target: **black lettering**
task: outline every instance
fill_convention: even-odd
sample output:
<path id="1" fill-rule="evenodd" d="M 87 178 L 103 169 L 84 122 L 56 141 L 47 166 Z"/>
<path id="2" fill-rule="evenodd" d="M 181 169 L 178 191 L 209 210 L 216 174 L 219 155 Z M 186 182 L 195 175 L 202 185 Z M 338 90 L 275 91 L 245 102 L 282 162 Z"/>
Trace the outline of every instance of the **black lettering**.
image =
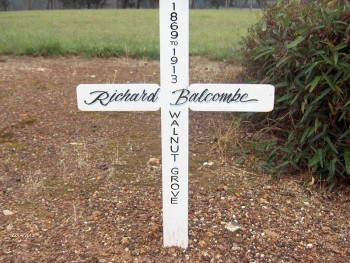
<path id="1" fill-rule="evenodd" d="M 90 95 L 92 95 L 96 93 L 99 93 L 96 98 L 91 101 L 92 102 L 88 102 L 85 100 L 84 102 L 85 104 L 90 105 L 95 103 L 99 101 L 101 105 L 106 106 L 108 105 L 110 101 L 108 101 L 104 103 L 103 101 L 109 98 L 109 93 L 106 91 L 93 91 L 95 92 L 91 92 Z"/>
<path id="2" fill-rule="evenodd" d="M 176 147 L 176 151 L 173 150 L 173 144 L 172 146 L 171 144 L 170 149 L 172 153 L 177 153 L 178 152 L 180 147 L 178 146 L 180 145 L 176 145 L 177 149 Z"/>
<path id="3" fill-rule="evenodd" d="M 128 101 L 129 98 L 131 94 L 130 95 L 130 90 L 129 89 L 122 95 L 121 100 L 122 101 Z"/>
<path id="4" fill-rule="evenodd" d="M 193 102 L 191 101 L 196 102 L 197 96 L 200 94 L 198 93 L 193 93 L 189 98 L 189 102 Z"/>
<path id="5" fill-rule="evenodd" d="M 176 125 L 177 126 L 179 127 L 179 125 L 177 121 L 175 120 L 174 120 L 171 125 L 172 126 Z"/>
<path id="6" fill-rule="evenodd" d="M 171 105 L 180 105 L 184 104 L 188 101 L 188 97 L 187 97 L 190 93 L 191 92 L 187 89 L 178 89 L 180 90 L 173 91 L 172 94 L 174 94 L 178 92 L 181 92 L 175 104 L 171 103 Z"/>
<path id="7" fill-rule="evenodd" d="M 241 97 L 240 93 L 240 89 L 238 89 L 234 95 L 230 102 L 237 102 L 240 98 Z"/>
<path id="8" fill-rule="evenodd" d="M 147 101 L 152 102 L 156 102 L 158 100 L 158 96 L 160 89 L 159 87 L 155 93 L 150 93 L 150 94 L 147 99 Z"/>
<path id="9" fill-rule="evenodd" d="M 119 93 L 115 98 L 114 101 L 119 101 L 117 100 L 122 101 L 123 93 Z M 121 97 L 120 99 L 118 98 Z"/>
<path id="10" fill-rule="evenodd" d="M 213 96 L 212 101 L 217 101 L 219 99 L 220 95 L 221 94 L 217 93 Z"/>
<path id="11" fill-rule="evenodd" d="M 206 95 L 204 99 L 205 102 L 211 101 L 213 96 L 213 93 L 210 93 Z M 211 97 L 209 100 L 208 97 L 211 96 Z"/>
<path id="12" fill-rule="evenodd" d="M 179 171 L 180 170 L 176 167 L 174 167 L 171 169 L 171 173 L 174 175 L 178 175 Z M 170 177 L 173 178 L 173 177 L 174 176 Z"/>
<path id="13" fill-rule="evenodd" d="M 181 186 L 177 183 L 172 183 L 171 185 L 171 189 L 174 190 L 178 190 L 180 187 Z"/>
<path id="14" fill-rule="evenodd" d="M 171 178 L 171 182 L 175 181 L 178 182 L 180 182 L 178 180 L 178 176 L 172 175 Z"/>
<path id="15" fill-rule="evenodd" d="M 220 97 L 220 100 L 218 101 L 223 102 L 230 103 L 230 100 L 232 96 L 232 93 L 222 93 Z"/>
<path id="16" fill-rule="evenodd" d="M 181 111 L 177 113 L 173 112 L 175 113 L 173 113 L 169 111 L 169 113 L 171 117 L 172 118 L 177 117 L 175 118 L 179 118 Z"/>
<path id="17" fill-rule="evenodd" d="M 174 157 L 174 162 L 176 162 L 176 156 L 180 155 L 176 153 L 172 153 L 174 154 L 170 154 Z"/>
<path id="18" fill-rule="evenodd" d="M 244 100 L 246 97 L 247 99 L 249 95 L 247 93 L 243 94 L 240 100 L 240 102 L 246 103 L 244 102 L 258 101 L 257 99 Z"/>
<path id="19" fill-rule="evenodd" d="M 112 93 L 114 94 L 110 97 L 108 104 L 114 100 L 117 94 L 116 93 Z"/>
<path id="20" fill-rule="evenodd" d="M 198 99 L 198 103 L 199 101 L 200 103 L 206 100 L 205 98 L 207 97 L 203 98 L 203 96 L 205 96 L 208 91 L 208 89 L 205 89 L 201 94 Z"/>
<path id="21" fill-rule="evenodd" d="M 179 137 L 176 137 L 176 140 L 174 137 L 170 137 L 170 143 L 174 143 L 172 142 L 177 143 L 179 143 Z"/>
<path id="22" fill-rule="evenodd" d="M 138 101 L 139 99 L 139 94 L 137 93 L 135 93 L 131 95 L 130 100 L 131 101 Z"/>
<path id="23" fill-rule="evenodd" d="M 140 97 L 141 101 L 143 101 L 147 100 L 147 94 L 146 90 L 143 90 L 142 94 L 141 95 L 141 99 Z"/>
<path id="24" fill-rule="evenodd" d="M 173 135 L 178 135 L 180 134 L 176 133 L 176 128 L 174 126 L 173 131 Z"/>
<path id="25" fill-rule="evenodd" d="M 177 191 L 175 195 L 173 191 L 171 191 L 171 192 L 173 196 L 173 197 L 177 197 L 180 191 Z M 179 189 L 179 185 L 177 184 L 175 185 L 178 185 L 178 189 Z M 176 188 L 176 190 L 177 190 L 177 189 Z"/>

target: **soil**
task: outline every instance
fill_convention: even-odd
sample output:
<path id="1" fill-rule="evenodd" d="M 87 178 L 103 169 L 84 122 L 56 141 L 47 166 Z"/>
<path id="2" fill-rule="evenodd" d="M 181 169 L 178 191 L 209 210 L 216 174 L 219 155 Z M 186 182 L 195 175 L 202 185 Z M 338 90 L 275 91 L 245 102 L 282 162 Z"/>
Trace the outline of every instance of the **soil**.
<path id="1" fill-rule="evenodd" d="M 260 157 L 255 155 L 254 146 L 266 136 L 251 128 L 249 123 L 243 122 L 238 128 L 237 115 L 218 113 L 190 113 L 189 234 L 189 246 L 186 250 L 174 247 L 162 248 L 161 166 L 157 162 L 161 157 L 160 128 L 160 112 L 131 112 L 80 112 L 77 108 L 75 87 L 82 83 L 159 83 L 159 62 L 121 58 L 106 59 L 73 57 L 43 58 L 39 57 L 2 57 L 0 65 L 0 262 L 237 262 L 350 262 L 350 231 L 349 188 L 329 194 L 322 185 L 310 184 L 310 175 L 286 176 L 275 179 L 252 166 Z M 216 83 L 235 83 L 242 73 L 239 65 L 210 61 L 204 58 L 191 58 L 191 82 Z"/>

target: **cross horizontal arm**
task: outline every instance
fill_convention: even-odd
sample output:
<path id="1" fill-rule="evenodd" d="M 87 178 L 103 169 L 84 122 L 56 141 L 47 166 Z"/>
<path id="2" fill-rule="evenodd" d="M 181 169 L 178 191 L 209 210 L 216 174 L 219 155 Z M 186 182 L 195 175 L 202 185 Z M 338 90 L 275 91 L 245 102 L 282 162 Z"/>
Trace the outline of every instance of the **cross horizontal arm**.
<path id="1" fill-rule="evenodd" d="M 83 111 L 156 111 L 160 109 L 160 87 L 156 84 L 82 84 L 77 87 L 77 94 L 78 108 Z"/>
<path id="2" fill-rule="evenodd" d="M 274 86 L 265 84 L 192 84 L 187 90 L 178 90 L 176 96 L 177 100 L 174 104 L 189 103 L 189 108 L 193 111 L 219 111 L 242 112 L 267 112 L 272 110 L 274 106 Z"/>
<path id="3" fill-rule="evenodd" d="M 267 112 L 272 110 L 274 105 L 274 89 L 273 85 L 259 84 L 193 84 L 186 88 L 178 88 L 171 92 L 167 90 L 161 91 L 157 84 L 82 84 L 77 87 L 79 109 L 85 111 L 154 111 L 159 110 L 164 102 L 173 106 L 175 111 L 179 106 L 189 108 L 193 111 L 219 111 L 242 112 Z"/>

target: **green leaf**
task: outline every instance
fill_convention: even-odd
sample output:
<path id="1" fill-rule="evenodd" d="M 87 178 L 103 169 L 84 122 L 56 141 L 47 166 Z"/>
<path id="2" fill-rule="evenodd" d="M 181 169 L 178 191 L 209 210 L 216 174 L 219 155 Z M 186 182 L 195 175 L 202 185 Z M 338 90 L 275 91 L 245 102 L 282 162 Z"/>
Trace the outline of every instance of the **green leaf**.
<path id="1" fill-rule="evenodd" d="M 285 57 L 281 59 L 280 60 L 276 65 L 276 69 L 277 68 L 281 67 L 282 66 L 280 65 L 285 66 L 286 62 L 292 58 L 290 56 L 286 56 L 288 57 Z"/>
<path id="2" fill-rule="evenodd" d="M 297 46 L 299 44 L 306 39 L 305 38 L 304 36 L 300 36 L 298 37 L 292 42 L 287 45 L 287 48 L 290 49 Z"/>
<path id="3" fill-rule="evenodd" d="M 333 89 L 329 88 L 325 90 L 318 96 L 317 97 L 311 104 L 314 104 L 320 100 L 328 94 L 328 93 Z"/>
<path id="4" fill-rule="evenodd" d="M 288 165 L 289 165 L 289 161 L 286 161 L 280 164 L 281 165 L 276 166 L 276 169 L 279 169 L 284 167 Z"/>
<path id="5" fill-rule="evenodd" d="M 308 165 L 309 167 L 313 167 L 319 163 L 319 155 L 317 154 L 315 154 L 313 158 L 310 160 L 309 161 Z"/>
<path id="6" fill-rule="evenodd" d="M 291 105 L 293 105 L 298 98 L 299 98 L 302 93 L 302 90 L 300 90 L 294 97 L 290 104 Z"/>
<path id="7" fill-rule="evenodd" d="M 319 161 L 322 168 L 324 167 L 323 158 L 323 150 L 322 149 L 318 149 L 318 153 L 317 151 Z"/>
<path id="8" fill-rule="evenodd" d="M 311 93 L 315 88 L 319 82 L 321 80 L 322 76 L 316 76 L 313 81 L 312 80 L 311 86 L 309 90 L 309 93 Z"/>
<path id="9" fill-rule="evenodd" d="M 112 167 L 114 169 L 123 169 L 128 167 L 128 165 L 126 164 L 113 164 Z"/>
<path id="10" fill-rule="evenodd" d="M 334 64 L 337 65 L 339 57 L 339 56 L 337 52 L 335 52 L 333 56 Z"/>
<path id="11" fill-rule="evenodd" d="M 349 24 L 345 32 L 345 34 L 348 34 L 350 31 L 350 24 Z"/>
<path id="12" fill-rule="evenodd" d="M 315 51 L 313 52 L 312 50 L 311 56 L 315 56 L 323 54 L 325 54 L 325 51 L 321 50 L 317 50 L 319 51 Z"/>
<path id="13" fill-rule="evenodd" d="M 303 144 L 305 141 L 310 135 L 310 130 L 312 130 L 312 127 L 307 127 L 302 136 L 301 140 L 301 144 Z"/>
<path id="14" fill-rule="evenodd" d="M 350 101 L 349 99 L 343 107 L 344 108 L 348 106 L 349 104 L 350 106 Z"/>
<path id="15" fill-rule="evenodd" d="M 327 192 L 330 192 L 328 193 L 332 192 L 337 183 L 337 180 L 335 179 L 334 178 L 332 182 L 329 186 Z"/>
<path id="16" fill-rule="evenodd" d="M 270 47 L 269 47 L 265 49 L 264 49 L 260 52 L 258 54 L 254 59 L 255 60 L 259 59 L 259 58 L 272 53 L 274 52 L 274 49 Z"/>
<path id="17" fill-rule="evenodd" d="M 335 50 L 338 51 L 347 47 L 349 45 L 346 43 L 342 43 L 338 45 L 335 47 Z"/>
<path id="18" fill-rule="evenodd" d="M 348 68 L 349 69 L 350 68 L 350 64 L 346 62 L 342 61 L 341 63 L 340 61 L 338 65 L 343 68 L 345 69 Z"/>
<path id="19" fill-rule="evenodd" d="M 331 141 L 329 137 L 327 136 L 325 140 L 326 140 L 326 141 L 329 146 L 333 151 L 334 152 L 337 154 L 338 154 L 338 152 L 335 146 Z"/>
<path id="20" fill-rule="evenodd" d="M 335 166 L 336 160 L 334 159 L 330 161 L 329 164 L 328 168 L 329 174 L 328 179 L 333 178 L 334 178 L 335 172 Z"/>
<path id="21" fill-rule="evenodd" d="M 314 127 L 313 132 L 316 133 L 318 128 L 321 126 L 321 123 L 320 123 L 318 118 L 316 118 L 314 125 Z"/>
<path id="22" fill-rule="evenodd" d="M 350 174 L 350 152 L 345 152 L 344 155 L 345 164 L 346 170 L 346 172 L 349 176 Z"/>
<path id="23" fill-rule="evenodd" d="M 285 95 L 277 99 L 276 102 L 280 102 L 290 99 L 292 96 L 293 98 L 293 93 L 286 93 Z"/>
<path id="24" fill-rule="evenodd" d="M 321 54 L 321 57 L 325 60 L 323 62 L 327 63 L 333 66 L 335 66 L 333 61 L 331 60 L 326 56 Z"/>
<path id="25" fill-rule="evenodd" d="M 289 85 L 289 82 L 287 81 L 283 81 L 285 82 L 281 82 L 274 85 L 275 87 L 276 88 L 285 87 Z"/>
<path id="26" fill-rule="evenodd" d="M 344 138 L 345 138 L 345 137 L 350 135 L 350 128 L 340 136 L 339 139 L 340 140 Z"/>
<path id="27" fill-rule="evenodd" d="M 327 82 L 330 87 L 334 90 L 335 88 L 334 83 L 329 79 L 328 75 L 322 72 L 322 74 L 324 78 Z"/>

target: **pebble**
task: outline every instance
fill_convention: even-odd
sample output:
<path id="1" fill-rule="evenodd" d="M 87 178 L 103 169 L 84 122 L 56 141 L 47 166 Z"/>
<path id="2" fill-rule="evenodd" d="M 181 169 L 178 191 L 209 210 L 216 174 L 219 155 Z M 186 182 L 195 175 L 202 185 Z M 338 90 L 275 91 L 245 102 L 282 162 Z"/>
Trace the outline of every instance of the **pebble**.
<path id="1" fill-rule="evenodd" d="M 130 241 L 128 237 L 123 237 L 121 241 L 121 244 L 126 246 L 130 244 Z"/>
<path id="2" fill-rule="evenodd" d="M 155 166 L 159 166 L 160 164 L 160 160 L 156 158 L 150 158 L 148 162 L 149 164 L 150 165 Z"/>
<path id="3" fill-rule="evenodd" d="M 262 198 L 259 199 L 260 203 L 265 204 L 269 204 L 269 203 L 266 199 Z"/>
<path id="4" fill-rule="evenodd" d="M 264 230 L 264 233 L 268 236 L 272 238 L 278 238 L 276 239 L 280 238 L 280 235 L 272 231 L 268 230 Z"/>
<path id="5" fill-rule="evenodd" d="M 206 231 L 206 236 L 211 237 L 215 236 L 214 235 L 213 233 L 208 231 L 207 233 Z"/>
<path id="6" fill-rule="evenodd" d="M 210 257 L 207 253 L 203 253 L 202 257 L 200 258 L 204 261 L 208 262 L 212 259 Z"/>
<path id="7" fill-rule="evenodd" d="M 329 227 L 322 227 L 322 231 L 325 233 L 327 233 L 331 232 L 331 228 Z"/>
<path id="8" fill-rule="evenodd" d="M 243 243 L 243 238 L 242 237 L 234 236 L 233 238 L 232 236 L 232 241 L 235 243 Z"/>
<path id="9" fill-rule="evenodd" d="M 5 216 L 9 216 L 14 214 L 15 213 L 9 210 L 3 210 L 3 213 Z"/>
<path id="10" fill-rule="evenodd" d="M 233 232 L 234 232 L 241 229 L 241 227 L 238 223 L 234 222 L 228 222 L 230 223 L 226 223 L 225 228 L 230 231 Z"/>
<path id="11" fill-rule="evenodd" d="M 210 161 L 209 162 L 205 162 L 204 161 L 203 166 L 210 166 L 214 165 L 214 162 Z"/>
<path id="12" fill-rule="evenodd" d="M 205 241 L 201 240 L 203 241 L 199 241 L 198 244 L 201 248 L 206 247 L 206 245 L 207 245 Z"/>
<path id="13" fill-rule="evenodd" d="M 236 251 L 241 249 L 240 248 L 237 244 L 233 244 L 233 246 L 231 248 L 232 251 Z"/>
<path id="14" fill-rule="evenodd" d="M 109 164 L 106 162 L 99 162 L 96 167 L 101 170 L 108 170 L 109 168 Z"/>
<path id="15" fill-rule="evenodd" d="M 307 244 L 307 246 L 306 247 L 310 249 L 311 248 L 313 248 L 313 244 Z"/>
<path id="16" fill-rule="evenodd" d="M 94 211 L 92 214 L 92 216 L 97 217 L 101 216 L 102 214 L 102 212 L 98 211 Z"/>
<path id="17" fill-rule="evenodd" d="M 225 247 L 223 245 L 219 244 L 218 247 L 219 250 L 224 251 L 225 249 Z"/>

